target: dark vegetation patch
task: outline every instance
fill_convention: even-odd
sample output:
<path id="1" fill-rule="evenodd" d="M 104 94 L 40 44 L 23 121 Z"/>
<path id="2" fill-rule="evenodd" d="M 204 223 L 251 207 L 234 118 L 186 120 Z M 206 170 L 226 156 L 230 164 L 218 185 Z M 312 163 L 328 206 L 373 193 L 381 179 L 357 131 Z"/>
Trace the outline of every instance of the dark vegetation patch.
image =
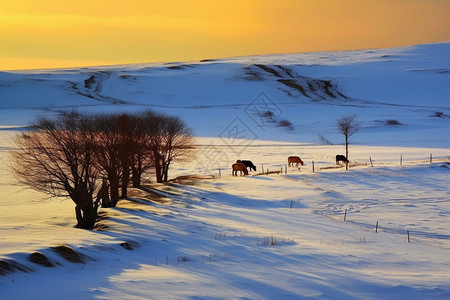
<path id="1" fill-rule="evenodd" d="M 267 110 L 268 111 L 264 111 L 260 113 L 259 112 L 259 117 L 263 118 L 264 120 L 264 122 L 275 123 L 276 123 L 275 114 L 273 111 Z"/>
<path id="2" fill-rule="evenodd" d="M 275 76 L 281 78 L 283 77 L 278 71 L 273 68 L 266 65 L 260 64 L 255 64 L 255 66 L 260 68 L 269 73 L 270 73 Z"/>
<path id="3" fill-rule="evenodd" d="M 133 241 L 128 241 L 120 243 L 120 246 L 127 250 L 132 250 L 138 247 L 140 245 L 137 242 Z"/>
<path id="4" fill-rule="evenodd" d="M 176 65 L 168 66 L 167 69 L 172 70 L 182 70 L 190 68 L 193 68 L 197 66 L 190 64 L 183 64 L 181 65 Z"/>
<path id="5" fill-rule="evenodd" d="M 305 96 L 309 98 L 312 98 L 306 93 L 306 89 L 296 81 L 292 79 L 278 79 L 277 81 L 285 85 L 298 91 Z"/>
<path id="6" fill-rule="evenodd" d="M 375 120 L 375 122 L 383 126 L 398 126 L 405 125 L 400 122 L 400 121 L 393 119 L 388 119 L 384 120 Z"/>
<path id="7" fill-rule="evenodd" d="M 121 244 L 120 242 L 120 246 L 124 248 L 124 249 L 131 250 L 133 249 L 130 243 L 126 242 L 122 242 Z"/>
<path id="8" fill-rule="evenodd" d="M 247 66 L 243 68 L 245 73 L 244 79 L 250 81 L 263 81 L 264 79 L 262 75 L 256 70 L 251 66 Z"/>
<path id="9" fill-rule="evenodd" d="M 125 80 L 129 79 L 127 80 L 134 80 L 138 79 L 134 76 L 127 74 L 118 74 L 120 75 L 116 75 L 120 78 Z"/>
<path id="10" fill-rule="evenodd" d="M 0 276 L 6 275 L 10 273 L 18 271 L 25 272 L 30 272 L 33 270 L 19 263 L 14 260 L 8 259 L 0 259 Z"/>
<path id="11" fill-rule="evenodd" d="M 293 126 L 292 122 L 291 122 L 288 120 L 282 120 L 278 122 L 277 126 L 282 127 L 286 129 L 291 131 L 293 130 Z"/>
<path id="12" fill-rule="evenodd" d="M 47 267 L 53 267 L 56 265 L 51 261 L 43 254 L 39 252 L 34 252 L 29 255 L 27 259 L 29 260 L 27 261 L 33 262 L 33 263 Z"/>
<path id="13" fill-rule="evenodd" d="M 94 75 L 91 75 L 88 79 L 84 80 L 85 86 L 85 88 L 89 88 L 88 89 L 92 88 L 95 83 L 96 82 L 95 77 Z"/>
<path id="14" fill-rule="evenodd" d="M 397 120 L 391 119 L 387 119 L 389 120 L 385 120 L 384 123 L 386 125 L 391 126 L 395 126 L 404 125 L 401 123 Z"/>
<path id="15" fill-rule="evenodd" d="M 174 70 L 179 70 L 186 69 L 182 66 L 170 66 L 168 67 L 167 68 L 167 69 Z"/>
<path id="16" fill-rule="evenodd" d="M 258 80 L 263 80 L 262 76 L 254 66 L 276 77 L 276 81 L 289 88 L 289 89 L 283 89 L 291 96 L 295 95 L 288 90 L 293 90 L 294 90 L 308 98 L 316 100 L 320 99 L 324 100 L 329 98 L 336 99 L 340 98 L 343 99 L 348 99 L 339 89 L 336 83 L 331 80 L 325 79 L 317 79 L 300 75 L 291 69 L 281 65 L 270 66 L 261 64 L 256 64 L 245 68 L 245 71 L 247 76 L 246 79 L 255 81 Z"/>
<path id="17" fill-rule="evenodd" d="M 277 65 L 278 68 L 280 69 L 286 74 L 290 77 L 293 78 L 298 77 L 298 75 L 293 72 L 294 71 L 281 65 Z"/>
<path id="18" fill-rule="evenodd" d="M 260 115 L 262 117 L 269 118 L 273 118 L 274 116 L 274 112 L 269 110 L 267 111 L 261 112 Z"/>
<path id="19" fill-rule="evenodd" d="M 70 247 L 66 245 L 62 245 L 58 246 L 52 247 L 50 249 L 66 260 L 73 263 L 84 263 L 85 261 L 85 257 L 77 252 L 73 249 Z"/>
<path id="20" fill-rule="evenodd" d="M 442 118 L 446 118 L 450 117 L 449 115 L 444 114 L 444 112 L 438 111 L 439 112 L 434 112 L 431 116 L 431 117 Z"/>

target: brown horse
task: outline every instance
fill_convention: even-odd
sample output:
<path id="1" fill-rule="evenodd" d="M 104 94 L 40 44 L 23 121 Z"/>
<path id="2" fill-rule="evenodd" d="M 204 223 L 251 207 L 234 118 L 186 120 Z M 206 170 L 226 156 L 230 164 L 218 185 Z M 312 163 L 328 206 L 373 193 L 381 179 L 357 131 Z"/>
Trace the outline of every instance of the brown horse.
<path id="1" fill-rule="evenodd" d="M 291 166 L 291 163 L 293 167 L 294 165 L 295 163 L 297 167 L 299 164 L 302 165 L 304 164 L 302 160 L 297 156 L 291 156 L 289 157 L 288 158 L 288 166 Z"/>
<path id="2" fill-rule="evenodd" d="M 237 172 L 240 171 L 240 172 L 241 177 L 243 172 L 245 177 L 245 175 L 248 175 L 248 171 L 246 167 L 243 163 L 237 162 L 232 165 L 232 174 L 233 176 L 237 176 Z"/>

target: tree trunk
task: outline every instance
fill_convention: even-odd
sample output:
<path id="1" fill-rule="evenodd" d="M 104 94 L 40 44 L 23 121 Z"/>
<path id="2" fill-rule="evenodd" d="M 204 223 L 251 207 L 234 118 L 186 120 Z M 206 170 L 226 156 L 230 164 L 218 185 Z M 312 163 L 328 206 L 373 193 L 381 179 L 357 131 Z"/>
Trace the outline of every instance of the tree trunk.
<path id="1" fill-rule="evenodd" d="M 137 172 L 133 172 L 132 179 L 131 178 L 133 187 L 135 187 L 136 188 L 141 186 L 141 177 L 140 173 L 136 171 Z"/>
<path id="2" fill-rule="evenodd" d="M 141 162 L 140 161 L 136 163 L 136 165 L 131 164 L 131 169 L 132 177 L 131 175 L 132 186 L 136 188 L 141 186 L 141 182 L 142 170 Z"/>
<path id="3" fill-rule="evenodd" d="M 128 197 L 127 194 L 128 183 L 130 179 L 130 173 L 128 165 L 125 165 L 123 168 L 122 179 L 121 196 L 121 198 L 126 198 Z"/>
<path id="4" fill-rule="evenodd" d="M 111 200 L 109 194 L 109 187 L 106 179 L 103 179 L 102 185 L 100 190 L 97 195 L 97 203 L 101 203 L 101 206 L 104 207 L 111 207 Z"/>
<path id="5" fill-rule="evenodd" d="M 92 230 L 94 227 L 96 222 L 97 216 L 97 208 L 96 208 L 92 206 L 85 206 L 81 209 L 80 205 L 76 205 L 75 210 L 77 222 L 76 228 L 88 229 Z"/>
<path id="6" fill-rule="evenodd" d="M 348 158 L 348 138 L 346 135 L 345 140 L 346 156 L 346 170 L 348 170 L 349 159 Z"/>
<path id="7" fill-rule="evenodd" d="M 168 177 L 169 163 L 167 163 L 164 168 L 163 173 L 163 182 L 167 182 L 168 181 Z"/>
<path id="8" fill-rule="evenodd" d="M 114 180 L 114 182 L 110 182 L 111 196 L 109 206 L 103 206 L 102 204 L 102 207 L 115 207 L 119 199 L 119 184 L 118 180 Z"/>
<path id="9" fill-rule="evenodd" d="M 156 182 L 158 183 L 162 183 L 163 181 L 163 167 L 161 163 L 161 160 L 159 159 L 159 155 L 155 155 L 155 168 Z"/>

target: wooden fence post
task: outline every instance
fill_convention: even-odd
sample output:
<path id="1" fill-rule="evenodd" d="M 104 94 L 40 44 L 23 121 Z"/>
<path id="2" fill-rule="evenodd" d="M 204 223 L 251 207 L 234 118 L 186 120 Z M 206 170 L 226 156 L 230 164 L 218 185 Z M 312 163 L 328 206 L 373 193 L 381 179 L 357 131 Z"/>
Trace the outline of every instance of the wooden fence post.
<path id="1" fill-rule="evenodd" d="M 375 232 L 377 233 L 378 227 L 378 220 L 376 223 L 376 228 Z"/>
<path id="2" fill-rule="evenodd" d="M 400 165 L 402 165 L 402 154 L 400 157 Z"/>
<path id="3" fill-rule="evenodd" d="M 430 153 L 430 163 L 432 163 L 432 153 Z"/>
<path id="4" fill-rule="evenodd" d="M 344 222 L 346 222 L 347 210 L 348 209 L 345 209 L 344 220 Z"/>
<path id="5" fill-rule="evenodd" d="M 372 168 L 373 166 L 373 162 L 370 156 L 369 158 L 371 165 Z"/>
<path id="6" fill-rule="evenodd" d="M 315 172 L 315 168 L 314 161 L 312 161 L 312 172 L 314 173 Z"/>

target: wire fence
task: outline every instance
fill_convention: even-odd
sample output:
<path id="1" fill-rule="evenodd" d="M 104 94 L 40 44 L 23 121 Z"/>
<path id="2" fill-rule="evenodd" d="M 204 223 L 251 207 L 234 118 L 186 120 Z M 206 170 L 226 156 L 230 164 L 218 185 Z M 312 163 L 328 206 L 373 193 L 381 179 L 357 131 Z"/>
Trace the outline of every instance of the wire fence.
<path id="1" fill-rule="evenodd" d="M 373 156 L 369 156 L 365 159 L 359 157 L 355 160 L 350 160 L 348 164 L 349 169 L 361 167 L 401 166 L 438 163 L 450 163 L 450 155 L 433 155 L 432 153 L 421 155 L 415 154 L 401 154 L 396 158 L 392 156 L 380 158 Z M 285 163 L 276 164 L 272 163 L 262 163 L 256 164 L 258 170 L 253 172 L 249 169 L 250 173 L 249 175 L 254 176 L 276 174 L 285 174 L 306 173 L 326 171 L 342 170 L 346 170 L 346 164 L 342 162 L 337 163 L 329 161 L 325 161 L 321 160 L 317 161 L 312 160 L 310 161 L 304 161 L 304 165 L 289 165 Z M 208 170 L 208 172 L 215 176 L 226 176 L 232 174 L 232 168 L 225 166 Z"/>

